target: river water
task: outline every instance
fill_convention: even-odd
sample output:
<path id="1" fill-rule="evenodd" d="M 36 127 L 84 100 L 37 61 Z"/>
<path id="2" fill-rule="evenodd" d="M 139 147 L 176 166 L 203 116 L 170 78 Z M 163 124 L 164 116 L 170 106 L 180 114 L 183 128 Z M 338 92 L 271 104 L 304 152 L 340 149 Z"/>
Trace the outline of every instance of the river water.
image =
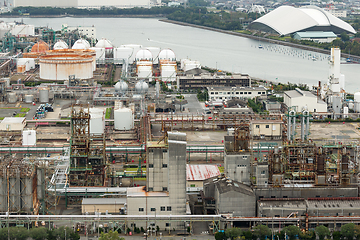
<path id="1" fill-rule="evenodd" d="M 309 52 L 294 48 L 266 43 L 246 38 L 201 29 L 162 22 L 154 18 L 24 18 L 23 21 L 27 24 L 32 24 L 36 26 L 47 26 L 57 30 L 61 30 L 61 25 L 65 23 L 71 26 L 95 26 L 97 38 L 108 38 L 116 47 L 125 44 L 140 44 L 146 47 L 152 47 L 170 48 L 176 53 L 177 59 L 186 58 L 200 61 L 202 65 L 227 71 L 242 73 L 246 73 L 253 77 L 286 83 L 305 83 L 311 85 L 317 85 L 318 81 L 326 82 L 329 75 L 328 55 Z M 360 91 L 360 85 L 358 81 L 360 74 L 360 64 L 341 64 L 341 72 L 345 75 L 346 83 L 346 91 L 352 93 Z M 0 19 L 8 22 L 19 21 L 22 19 L 8 18 Z M 312 55 L 316 55 L 316 61 L 313 60 Z M 259 48 L 260 44 L 264 48 Z"/>

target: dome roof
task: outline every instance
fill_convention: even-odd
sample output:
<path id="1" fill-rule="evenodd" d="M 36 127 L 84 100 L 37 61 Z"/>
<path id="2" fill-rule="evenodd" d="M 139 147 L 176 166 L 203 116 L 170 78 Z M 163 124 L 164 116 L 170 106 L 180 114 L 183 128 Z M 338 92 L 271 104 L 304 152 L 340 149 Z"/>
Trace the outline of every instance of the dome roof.
<path id="1" fill-rule="evenodd" d="M 151 51 L 146 49 L 142 49 L 140 50 L 136 53 L 136 57 L 135 57 L 137 61 L 142 60 L 147 60 L 152 61 L 153 56 L 152 55 Z"/>
<path id="2" fill-rule="evenodd" d="M 89 49 L 90 47 L 90 45 L 88 41 L 84 39 L 78 39 L 74 44 L 72 47 L 72 49 Z"/>
<path id="3" fill-rule="evenodd" d="M 135 88 L 136 92 L 140 93 L 138 94 L 143 94 L 147 92 L 149 87 L 147 83 L 145 81 L 141 80 L 140 81 L 136 83 Z"/>
<path id="4" fill-rule="evenodd" d="M 48 44 L 41 40 L 34 45 L 33 46 L 31 50 L 31 52 L 39 52 L 37 53 L 49 51 L 49 47 Z"/>
<path id="5" fill-rule="evenodd" d="M 171 60 L 176 61 L 176 57 L 174 52 L 170 49 L 164 49 L 162 50 L 161 50 L 158 56 L 159 60 Z"/>
<path id="6" fill-rule="evenodd" d="M 103 39 L 99 40 L 95 46 L 95 47 L 99 48 L 112 49 L 113 47 L 112 43 L 108 40 L 105 38 L 101 38 Z"/>
<path id="7" fill-rule="evenodd" d="M 256 29 L 269 32 L 275 32 L 281 35 L 286 35 L 301 31 L 331 31 L 337 34 L 344 32 L 353 33 L 355 34 L 356 32 L 352 26 L 329 13 L 315 6 L 312 5 L 299 8 L 288 6 L 281 6 L 260 18 L 251 23 L 249 26 L 250 29 Z"/>
<path id="8" fill-rule="evenodd" d="M 68 46 L 66 42 L 62 40 L 60 40 L 56 42 L 53 47 L 54 50 L 64 49 L 68 49 Z"/>

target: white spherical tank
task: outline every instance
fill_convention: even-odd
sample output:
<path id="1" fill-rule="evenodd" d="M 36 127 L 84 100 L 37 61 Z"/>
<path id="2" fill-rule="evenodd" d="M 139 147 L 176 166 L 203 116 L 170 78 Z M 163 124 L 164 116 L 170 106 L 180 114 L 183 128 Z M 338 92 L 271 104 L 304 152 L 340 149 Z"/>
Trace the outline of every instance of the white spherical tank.
<path id="1" fill-rule="evenodd" d="M 354 102 L 360 102 L 360 92 L 356 92 L 354 95 Z"/>
<path id="2" fill-rule="evenodd" d="M 10 92 L 10 94 L 9 92 L 7 96 L 8 98 L 8 102 L 11 103 L 16 103 L 17 101 L 17 97 L 16 93 Z"/>
<path id="3" fill-rule="evenodd" d="M 153 57 L 151 51 L 146 49 L 142 49 L 140 50 L 136 53 L 136 57 L 135 58 L 136 62 L 143 61 L 151 61 L 152 63 Z"/>
<path id="4" fill-rule="evenodd" d="M 49 89 L 47 88 L 39 88 L 39 102 L 42 103 L 48 103 L 49 101 Z"/>
<path id="5" fill-rule="evenodd" d="M 150 51 L 152 53 L 153 61 L 154 64 L 158 64 L 158 56 L 160 52 L 161 49 L 157 47 L 147 47 L 146 49 Z"/>
<path id="6" fill-rule="evenodd" d="M 27 130 L 23 130 L 22 137 L 22 145 L 25 146 L 35 146 L 36 144 L 36 130 L 32 130 L 28 129 Z"/>
<path id="7" fill-rule="evenodd" d="M 115 110 L 114 111 L 114 128 L 117 130 L 130 130 L 134 128 L 134 115 L 131 109 L 127 108 L 120 108 Z"/>
<path id="8" fill-rule="evenodd" d="M 65 41 L 61 40 L 60 40 L 56 42 L 53 47 L 54 50 L 64 49 L 68 49 L 69 48 L 67 43 Z"/>
<path id="9" fill-rule="evenodd" d="M 81 39 L 81 38 L 77 40 L 72 47 L 72 49 L 89 49 L 90 47 L 90 45 L 88 41 L 84 39 Z"/>
<path id="10" fill-rule="evenodd" d="M 120 81 L 116 83 L 114 87 L 115 87 L 115 91 L 117 92 L 124 93 L 128 90 L 128 84 L 124 81 Z"/>
<path id="11" fill-rule="evenodd" d="M 158 57 L 160 64 L 163 62 L 167 63 L 170 62 L 176 62 L 176 56 L 174 52 L 170 49 L 165 49 L 161 50 L 158 56 Z"/>
<path id="12" fill-rule="evenodd" d="M 96 56 L 96 52 L 91 53 L 83 52 L 75 53 L 77 52 L 57 52 L 59 53 L 53 52 L 50 54 L 43 55 L 39 57 L 40 73 L 40 78 L 48 80 L 68 80 L 70 75 L 75 75 L 75 78 L 82 79 L 89 79 L 93 77 L 94 64 L 96 64 L 95 60 Z"/>
<path id="13" fill-rule="evenodd" d="M 34 102 L 34 96 L 29 94 L 28 94 L 24 96 L 24 102 L 26 103 L 30 103 Z"/>
<path id="14" fill-rule="evenodd" d="M 135 88 L 136 92 L 140 94 L 144 94 L 148 91 L 148 87 L 149 88 L 147 83 L 144 81 L 140 81 L 136 83 Z"/>

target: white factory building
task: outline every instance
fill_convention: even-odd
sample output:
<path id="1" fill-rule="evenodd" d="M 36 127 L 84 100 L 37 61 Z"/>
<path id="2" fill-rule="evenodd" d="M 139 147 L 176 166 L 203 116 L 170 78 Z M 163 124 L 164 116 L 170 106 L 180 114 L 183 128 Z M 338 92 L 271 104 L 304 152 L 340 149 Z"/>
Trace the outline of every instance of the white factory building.
<path id="1" fill-rule="evenodd" d="M 291 107 L 296 107 L 296 111 L 300 112 L 301 111 L 306 108 L 311 112 L 327 112 L 327 105 L 324 101 L 320 100 L 317 96 L 312 93 L 308 91 L 304 91 L 298 88 L 294 90 L 286 91 L 284 94 L 284 102 L 288 108 Z"/>
<path id="2" fill-rule="evenodd" d="M 35 7 L 61 7 L 66 8 L 70 7 L 79 8 L 97 8 L 106 7 L 127 8 L 140 7 L 149 8 L 153 6 L 160 5 L 162 0 L 105 0 L 101 1 L 93 0 L 64 0 L 60 1 L 54 0 L 14 0 L 13 6 L 16 7 L 30 6 Z"/>
<path id="3" fill-rule="evenodd" d="M 209 100 L 228 100 L 233 98 L 237 98 L 241 99 L 246 98 L 252 98 L 264 96 L 264 98 L 267 94 L 266 88 L 264 87 L 207 87 L 209 98 Z"/>

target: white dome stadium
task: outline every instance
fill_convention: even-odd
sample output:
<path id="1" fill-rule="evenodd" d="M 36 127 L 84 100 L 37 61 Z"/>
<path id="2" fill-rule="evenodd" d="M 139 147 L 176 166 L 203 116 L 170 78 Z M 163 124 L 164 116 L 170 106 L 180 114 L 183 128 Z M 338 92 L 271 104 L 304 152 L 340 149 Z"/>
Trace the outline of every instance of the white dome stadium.
<path id="1" fill-rule="evenodd" d="M 315 6 L 307 6 L 299 8 L 288 6 L 281 6 L 260 18 L 254 21 L 249 25 L 248 29 L 254 29 L 263 31 L 268 32 L 274 32 L 280 35 L 286 35 L 301 31 L 331 31 L 336 34 L 340 34 L 343 32 L 351 33 L 355 34 L 356 32 L 352 26 L 329 13 Z"/>

